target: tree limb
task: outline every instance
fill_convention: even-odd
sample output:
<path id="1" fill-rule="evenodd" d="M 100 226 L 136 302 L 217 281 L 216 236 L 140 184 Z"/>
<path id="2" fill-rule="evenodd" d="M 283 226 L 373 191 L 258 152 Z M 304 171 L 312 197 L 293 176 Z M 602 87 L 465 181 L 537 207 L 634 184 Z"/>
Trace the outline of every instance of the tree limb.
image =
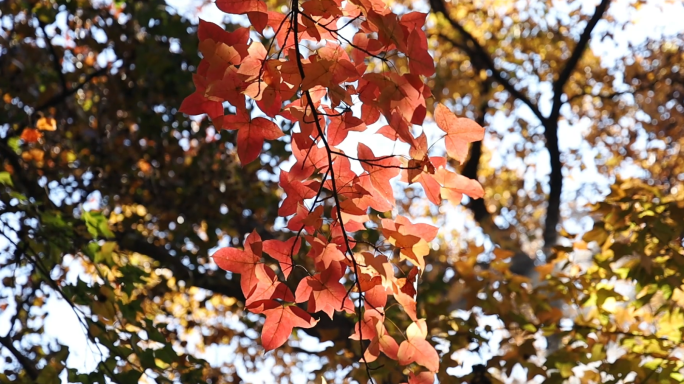
<path id="1" fill-rule="evenodd" d="M 77 92 L 86 85 L 94 78 L 105 74 L 108 68 L 107 67 L 103 67 L 87 75 L 84 80 L 74 87 L 72 88 L 66 89 L 61 93 L 52 97 L 42 104 L 35 108 L 35 111 L 41 111 L 53 106 L 58 105 L 69 97 Z"/>
<path id="2" fill-rule="evenodd" d="M 43 35 L 47 47 L 49 52 L 52 57 L 53 66 L 58 75 L 60 81 L 61 87 L 63 93 L 67 91 L 67 82 L 64 74 L 62 68 L 59 58 L 53 45 L 52 44 L 51 40 L 48 36 L 46 30 L 46 24 L 37 16 L 38 23 Z"/>
<path id="3" fill-rule="evenodd" d="M 12 354 L 25 370 L 27 374 L 33 381 L 37 380 L 40 373 L 36 367 L 34 362 L 20 352 L 13 344 L 13 340 L 8 335 L 0 337 L 0 343 Z"/>
<path id="4" fill-rule="evenodd" d="M 245 298 L 242 292 L 239 281 L 227 279 L 223 273 L 204 273 L 192 270 L 182 262 L 180 257 L 170 255 L 167 249 L 149 243 L 134 233 L 117 233 L 117 242 L 122 249 L 143 254 L 159 262 L 161 267 L 169 269 L 177 280 L 184 280 L 188 285 L 208 290 L 214 293 L 236 298 L 239 301 L 244 302 Z M 348 318 L 342 315 L 337 315 L 331 320 L 326 316 L 313 315 L 320 320 L 316 327 L 302 330 L 306 333 L 323 341 L 344 342 L 351 347 L 349 336 L 353 332 L 354 323 Z"/>
<path id="5" fill-rule="evenodd" d="M 563 184 L 562 167 L 558 139 L 558 121 L 560 117 L 560 110 L 563 103 L 562 99 L 563 89 L 582 56 L 589 42 L 593 30 L 606 11 L 611 0 L 602 0 L 596 9 L 594 14 L 587 24 L 576 46 L 558 78 L 553 82 L 553 100 L 551 113 L 544 125 L 545 144 L 549 153 L 551 169 L 549 185 L 550 189 L 545 224 L 543 233 L 544 247 L 549 248 L 555 245 L 558 236 L 557 227 L 560 220 L 560 206 Z"/>
<path id="6" fill-rule="evenodd" d="M 586 48 L 591 38 L 591 35 L 594 29 L 607 10 L 611 0 L 602 0 L 600 4 L 596 7 L 594 14 L 588 22 L 577 43 L 570 57 L 563 68 L 559 76 L 553 83 L 553 99 L 552 108 L 549 119 L 557 121 L 560 114 L 560 109 L 563 103 L 562 101 L 563 89 L 567 83 L 576 67 L 581 59 Z"/>
<path id="7" fill-rule="evenodd" d="M 452 43 L 454 46 L 463 50 L 471 57 L 473 65 L 482 70 L 487 70 L 491 72 L 491 75 L 496 82 L 502 85 L 514 98 L 519 100 L 529 108 L 540 121 L 544 121 L 545 117 L 541 113 L 537 106 L 523 93 L 519 90 L 508 80 L 503 75 L 502 71 L 497 68 L 492 58 L 478 41 L 459 23 L 450 16 L 447 10 L 443 0 L 430 0 L 430 5 L 435 13 L 441 13 L 453 28 L 457 30 L 466 39 L 465 44 L 460 44 L 442 33 L 438 36 Z"/>

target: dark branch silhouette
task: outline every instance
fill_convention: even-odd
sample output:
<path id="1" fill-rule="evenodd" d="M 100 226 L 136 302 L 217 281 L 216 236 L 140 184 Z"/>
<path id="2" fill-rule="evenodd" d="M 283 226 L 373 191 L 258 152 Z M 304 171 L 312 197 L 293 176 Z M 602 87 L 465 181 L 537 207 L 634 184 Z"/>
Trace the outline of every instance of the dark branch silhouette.
<path id="1" fill-rule="evenodd" d="M 461 24 L 452 18 L 443 0 L 430 0 L 433 12 L 442 14 L 449 23 L 462 37 L 464 41 L 458 41 L 444 34 L 439 34 L 440 38 L 448 42 L 468 55 L 472 64 L 476 69 L 486 71 L 491 81 L 501 84 L 512 97 L 526 105 L 539 120 L 544 130 L 545 144 L 550 157 L 550 166 L 551 170 L 549 184 L 550 190 L 543 234 L 545 248 L 552 247 L 557 242 L 557 226 L 560 221 L 560 202 L 563 185 L 562 172 L 562 166 L 558 141 L 558 123 L 562 103 L 563 89 L 579 62 L 591 38 L 591 34 L 598 22 L 606 12 L 611 0 L 603 0 L 597 7 L 581 35 L 571 55 L 560 74 L 553 84 L 553 101 L 551 113 L 547 116 L 543 115 L 538 106 L 525 94 L 506 78 L 502 71 L 497 68 L 492 57 L 473 35 L 466 30 Z M 477 178 L 477 167 L 481 153 L 481 143 L 475 143 L 472 147 L 470 157 L 463 168 L 463 175 L 472 178 Z M 473 211 L 476 220 L 482 225 L 489 215 L 483 202 L 476 202 L 469 203 L 469 208 Z"/>

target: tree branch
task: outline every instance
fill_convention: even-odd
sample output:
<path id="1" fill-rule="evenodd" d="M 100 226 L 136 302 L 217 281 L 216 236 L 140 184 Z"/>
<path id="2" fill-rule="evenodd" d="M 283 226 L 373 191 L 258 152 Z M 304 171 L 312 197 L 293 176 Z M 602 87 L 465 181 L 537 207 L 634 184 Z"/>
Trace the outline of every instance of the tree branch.
<path id="1" fill-rule="evenodd" d="M 28 358 L 19 351 L 13 344 L 13 340 L 8 335 L 0 337 L 0 344 L 2 345 L 14 356 L 24 369 L 29 377 L 34 381 L 37 380 L 40 373 L 36 367 L 33 361 Z"/>
<path id="2" fill-rule="evenodd" d="M 149 243 L 133 232 L 117 233 L 116 239 L 122 249 L 143 254 L 159 262 L 161 267 L 169 269 L 177 280 L 185 281 L 187 285 L 208 290 L 214 293 L 236 298 L 239 301 L 244 302 L 245 298 L 243 294 L 238 280 L 228 280 L 223 273 L 210 274 L 191 270 L 182 262 L 180 257 L 170 255 L 167 249 Z M 352 333 L 354 325 L 352 321 L 346 317 L 337 314 L 331 321 L 327 316 L 313 315 L 320 320 L 316 327 L 301 330 L 309 335 L 318 338 L 322 341 L 344 342 L 351 349 L 351 342 L 348 337 Z"/>
<path id="3" fill-rule="evenodd" d="M 67 82 L 63 72 L 61 63 L 54 47 L 52 44 L 51 40 L 47 34 L 46 29 L 46 24 L 37 16 L 38 23 L 43 35 L 47 47 L 49 52 L 52 57 L 53 66 L 58 75 L 63 93 L 67 91 Z"/>
<path id="4" fill-rule="evenodd" d="M 596 8 L 594 14 L 588 22 L 577 43 L 570 57 L 566 63 L 558 78 L 553 82 L 553 99 L 552 110 L 549 116 L 550 120 L 557 120 L 559 117 L 560 109 L 563 103 L 562 101 L 563 89 L 579 62 L 591 38 L 591 35 L 595 27 L 607 10 L 611 0 L 602 0 L 600 4 Z"/>
<path id="5" fill-rule="evenodd" d="M 94 78 L 105 74 L 108 68 L 104 67 L 93 72 L 85 77 L 85 79 L 76 86 L 72 88 L 67 89 L 65 88 L 63 92 L 50 98 L 44 103 L 35 108 L 35 111 L 39 111 L 44 110 L 55 105 L 59 104 L 75 93 L 86 85 Z"/>
<path id="6" fill-rule="evenodd" d="M 170 255 L 167 249 L 149 243 L 134 233 L 116 233 L 116 239 L 120 247 L 129 251 L 136 252 L 147 256 L 159 262 L 161 267 L 171 270 L 176 279 L 185 281 L 190 285 L 209 290 L 213 292 L 227 296 L 234 297 L 243 302 L 245 298 L 240 287 L 239 281 L 226 279 L 224 275 L 219 274 L 201 273 L 192 270 L 182 262 L 180 257 Z"/>
<path id="7" fill-rule="evenodd" d="M 551 170 L 549 183 L 550 187 L 545 225 L 543 233 L 544 247 L 549 248 L 555 245 L 558 236 L 557 227 L 560 220 L 560 206 L 563 184 L 562 167 L 558 139 L 558 123 L 562 102 L 563 89 L 582 56 L 590 40 L 592 31 L 607 10 L 611 0 L 602 0 L 596 9 L 594 14 L 585 28 L 574 50 L 558 78 L 553 84 L 553 98 L 552 109 L 548 119 L 544 124 L 545 145 L 549 153 Z"/>
<path id="8" fill-rule="evenodd" d="M 450 42 L 454 46 L 463 50 L 471 57 L 473 65 L 480 70 L 488 70 L 495 81 L 503 86 L 505 90 L 511 94 L 514 98 L 519 100 L 528 107 L 539 120 L 543 122 L 545 118 L 541 113 L 537 106 L 524 94 L 519 90 L 508 80 L 503 75 L 502 71 L 497 68 L 492 58 L 478 41 L 459 23 L 450 16 L 447 10 L 443 0 L 430 0 L 430 5 L 435 13 L 441 13 L 453 28 L 457 30 L 466 39 L 465 44 L 460 44 L 447 36 L 443 34 L 439 34 L 440 37 Z"/>
<path id="9" fill-rule="evenodd" d="M 484 198 L 479 199 L 471 199 L 467 206 L 473 213 L 474 217 L 486 235 L 496 244 L 515 253 L 510 262 L 509 270 L 514 273 L 523 276 L 529 276 L 535 267 L 534 260 L 530 256 L 523 252 L 518 240 L 513 240 L 511 235 L 514 228 L 503 229 L 498 226 L 494 221 L 492 216 L 487 209 Z M 482 141 L 472 142 L 469 156 L 461 171 L 462 175 L 476 180 L 482 153 Z M 481 126 L 485 126 L 485 119 L 488 101 L 485 99 L 480 106 L 480 111 L 475 120 Z M 485 83 L 484 86 L 491 85 Z"/>

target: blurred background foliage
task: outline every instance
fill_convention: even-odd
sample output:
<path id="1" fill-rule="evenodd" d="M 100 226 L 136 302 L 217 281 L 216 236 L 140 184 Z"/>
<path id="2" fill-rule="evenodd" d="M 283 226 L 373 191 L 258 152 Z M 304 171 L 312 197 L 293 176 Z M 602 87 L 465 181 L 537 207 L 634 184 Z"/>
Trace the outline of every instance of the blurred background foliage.
<path id="1" fill-rule="evenodd" d="M 194 91 L 191 75 L 197 62 L 196 15 L 216 9 L 205 1 L 164 1 L 6 0 L 0 3 L 0 330 L 0 382 L 5 383 L 152 383 L 307 382 L 325 376 L 329 382 L 366 382 L 366 373 L 358 364 L 359 347 L 348 340 L 354 320 L 340 315 L 298 335 L 282 348 L 264 356 L 257 342 L 262 319 L 245 314 L 238 281 L 215 268 L 209 254 L 217 245 L 237 245 L 254 229 L 264 238 L 286 236 L 274 223 L 281 194 L 276 185 L 278 167 L 289 158 L 286 141 L 271 142 L 259 161 L 240 167 L 232 133 L 217 133 L 206 120 L 189 119 L 176 111 L 184 97 Z M 400 11 L 410 6 L 430 14 L 427 31 L 438 74 L 428 80 L 436 100 L 487 127 L 486 141 L 473 145 L 468 161 L 457 167 L 486 186 L 486 198 L 455 206 L 431 207 L 413 187 L 404 191 L 400 212 L 443 227 L 419 286 L 419 312 L 428 318 L 432 340 L 443 354 L 439 382 L 654 383 L 682 383 L 684 193 L 682 31 L 670 28 L 640 35 L 637 42 L 619 37 L 639 29 L 639 16 L 683 12 L 681 3 L 664 1 L 547 1 L 473 0 L 417 3 L 400 0 L 390 4 Z M 406 375 L 380 359 L 372 373 L 379 383 L 399 383 Z M 225 20 L 228 29 L 240 20 Z M 409 321 L 397 314 L 394 322 Z"/>

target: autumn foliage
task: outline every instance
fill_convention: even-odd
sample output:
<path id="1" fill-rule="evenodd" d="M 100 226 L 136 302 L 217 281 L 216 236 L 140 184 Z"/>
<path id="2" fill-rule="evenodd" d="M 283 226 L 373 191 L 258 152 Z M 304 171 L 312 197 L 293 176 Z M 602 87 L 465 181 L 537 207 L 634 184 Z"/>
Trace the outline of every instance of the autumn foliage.
<path id="1" fill-rule="evenodd" d="M 292 3 L 288 13 L 269 11 L 263 1 L 218 0 L 217 7 L 228 14 L 247 15 L 253 26 L 229 32 L 214 24 L 201 20 L 198 31 L 202 60 L 194 77 L 196 92 L 186 98 L 180 110 L 190 115 L 208 114 L 216 128 L 237 131 L 237 153 L 243 165 L 257 160 L 265 141 L 289 137 L 294 163 L 288 171 L 280 170 L 280 185 L 286 195 L 277 213 L 285 219 L 292 236 L 285 240 L 262 240 L 256 231 L 247 236 L 243 250 L 231 247 L 221 249 L 212 256 L 219 268 L 241 275 L 241 285 L 248 311 L 266 316 L 261 341 L 267 351 L 285 344 L 294 329 L 316 327 L 316 316 L 335 316 L 337 311 L 356 316 L 358 322 L 352 338 L 367 346 L 362 360 L 368 367 L 381 353 L 403 365 L 416 364 L 429 371 L 409 376 L 409 383 L 429 383 L 439 367 L 439 355 L 429 340 L 429 329 L 416 309 L 417 281 L 425 269 L 430 243 L 438 235 L 436 226 L 412 222 L 404 216 L 392 216 L 395 200 L 393 183 L 420 184 L 430 202 L 439 205 L 444 200 L 459 204 L 464 194 L 476 199 L 484 195 L 480 183 L 453 172 L 448 160 L 465 161 L 469 143 L 483 139 L 484 129 L 473 121 L 455 116 L 447 107 L 438 104 L 433 114 L 448 156 L 437 154 L 422 127 L 431 93 L 423 78 L 434 74 L 435 69 L 423 29 L 427 14 L 412 11 L 399 17 L 381 1 L 312 0 Z M 366 138 L 379 135 L 409 147 L 408 154 L 379 156 L 373 145 L 358 143 L 354 154 L 340 148 L 351 132 L 363 132 Z M 412 321 L 405 331 L 386 321 L 385 312 L 391 308 L 401 308 Z M 357 235 L 369 228 L 378 228 L 383 236 L 377 244 L 359 240 Z M 403 57 L 404 66 L 388 62 L 388 57 Z M 293 294 L 286 282 L 297 286 Z M 279 273 L 275 271 L 273 260 L 277 261 Z M 223 113 L 228 104 L 232 113 Z M 295 127 L 284 132 L 283 126 Z"/>

